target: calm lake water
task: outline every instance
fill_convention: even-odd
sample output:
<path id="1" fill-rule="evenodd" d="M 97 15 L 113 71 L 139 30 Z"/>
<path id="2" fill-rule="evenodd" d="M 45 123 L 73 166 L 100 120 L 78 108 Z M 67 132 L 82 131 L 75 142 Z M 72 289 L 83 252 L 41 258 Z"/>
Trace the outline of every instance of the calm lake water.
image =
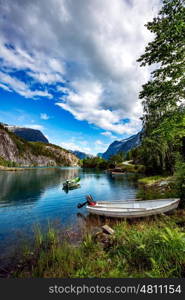
<path id="1" fill-rule="evenodd" d="M 1 191 L 0 196 L 0 254 L 1 258 L 8 253 L 26 237 L 32 238 L 33 234 L 33 228 L 35 224 L 40 224 L 42 228 L 46 228 L 48 224 L 56 221 L 64 227 L 72 227 L 77 228 L 79 223 L 80 218 L 78 213 L 80 212 L 82 217 L 88 215 L 85 207 L 79 210 L 77 204 L 85 201 L 85 195 L 90 194 L 97 200 L 113 201 L 114 200 L 127 200 L 135 198 L 136 191 L 136 187 L 131 179 L 130 175 L 119 176 L 119 178 L 113 178 L 109 175 L 103 172 L 95 172 L 92 170 L 84 170 L 80 168 L 34 168 L 36 169 L 13 172 L 0 171 L 0 187 Z M 76 176 L 81 176 L 80 188 L 71 190 L 67 194 L 63 189 L 62 184 L 65 180 Z"/>

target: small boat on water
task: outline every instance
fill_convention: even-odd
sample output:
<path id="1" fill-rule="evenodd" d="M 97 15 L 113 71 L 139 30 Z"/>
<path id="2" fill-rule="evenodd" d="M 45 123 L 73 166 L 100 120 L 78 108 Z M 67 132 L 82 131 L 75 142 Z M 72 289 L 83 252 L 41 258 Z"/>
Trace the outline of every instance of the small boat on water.
<path id="1" fill-rule="evenodd" d="M 78 205 L 78 208 L 82 207 L 85 204 L 87 204 L 86 207 L 89 212 L 93 214 L 109 217 L 120 218 L 132 218 L 143 217 L 164 213 L 170 211 L 178 207 L 178 206 L 180 199 L 171 198 L 169 199 L 147 200 L 140 201 L 134 200 L 128 201 L 106 202 L 100 201 L 102 202 L 97 202 L 93 201 L 91 196 L 91 200 L 87 198 L 87 202 Z"/>
<path id="2" fill-rule="evenodd" d="M 113 176 L 117 176 L 124 175 L 126 173 L 124 172 L 113 172 L 112 170 L 111 175 Z"/>
<path id="3" fill-rule="evenodd" d="M 71 189 L 76 188 L 80 186 L 79 181 L 80 181 L 80 177 L 75 177 L 77 178 L 74 178 L 70 180 L 66 180 L 63 184 L 63 189 Z"/>

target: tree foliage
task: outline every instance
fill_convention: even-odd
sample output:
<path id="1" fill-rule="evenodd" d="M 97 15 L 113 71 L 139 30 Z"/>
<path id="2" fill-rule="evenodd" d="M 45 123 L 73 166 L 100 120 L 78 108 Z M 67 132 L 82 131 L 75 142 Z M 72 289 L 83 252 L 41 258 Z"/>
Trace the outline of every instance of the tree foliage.
<path id="1" fill-rule="evenodd" d="M 175 164 L 175 153 L 180 152 L 185 156 L 184 150 L 185 142 L 185 0 L 163 0 L 163 5 L 158 15 L 153 21 L 146 24 L 147 29 L 154 34 L 154 40 L 148 44 L 143 55 L 138 60 L 142 66 L 149 66 L 154 65 L 155 70 L 151 72 L 151 78 L 147 83 L 143 85 L 140 97 L 143 101 L 144 114 L 142 119 L 144 130 L 141 152 L 142 162 L 150 169 L 157 172 L 166 172 L 173 173 Z"/>
<path id="2" fill-rule="evenodd" d="M 180 159 L 182 158 L 179 158 L 176 165 L 176 170 L 175 174 L 176 180 L 176 187 L 178 194 L 180 197 L 182 201 L 181 202 L 181 207 L 185 208 L 185 162 Z"/>
<path id="3" fill-rule="evenodd" d="M 82 160 L 82 167 L 85 168 L 92 168 L 101 169 L 105 169 L 109 168 L 109 162 L 100 157 L 89 157 Z"/>
<path id="4" fill-rule="evenodd" d="M 124 152 L 120 152 L 118 153 L 113 155 L 109 158 L 109 162 L 115 164 L 117 164 L 123 162 L 125 159 L 126 154 Z"/>

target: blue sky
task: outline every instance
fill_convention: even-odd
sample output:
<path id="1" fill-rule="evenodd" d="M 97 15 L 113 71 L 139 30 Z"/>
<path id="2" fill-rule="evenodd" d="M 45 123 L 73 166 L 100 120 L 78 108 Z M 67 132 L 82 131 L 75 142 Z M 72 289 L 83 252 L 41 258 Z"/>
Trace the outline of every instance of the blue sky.
<path id="1" fill-rule="evenodd" d="M 145 46 L 153 38 L 143 25 L 156 15 L 160 4 L 160 0 L 119 0 L 115 1 L 103 0 L 80 0 L 76 1 L 58 0 L 48 0 L 46 5 L 44 0 L 14 0 L 0 1 L 0 121 L 10 124 L 41 129 L 51 142 L 73 150 L 79 150 L 94 154 L 105 151 L 108 146 L 113 140 L 127 137 L 138 132 L 141 128 L 140 118 L 142 114 L 142 106 L 138 97 L 141 85 L 149 79 L 150 70 L 146 68 L 140 68 L 136 60 L 144 51 Z"/>

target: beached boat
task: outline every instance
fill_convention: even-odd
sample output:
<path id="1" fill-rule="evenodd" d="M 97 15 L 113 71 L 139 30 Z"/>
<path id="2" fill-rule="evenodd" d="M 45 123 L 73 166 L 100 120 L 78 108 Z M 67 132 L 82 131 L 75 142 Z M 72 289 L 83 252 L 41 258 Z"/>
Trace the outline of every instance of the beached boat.
<path id="1" fill-rule="evenodd" d="M 169 199 L 150 200 L 138 201 L 134 200 L 121 202 L 122 201 L 112 202 L 94 202 L 93 204 L 89 203 L 86 207 L 89 212 L 93 214 L 109 217 L 122 218 L 132 218 L 143 217 L 164 213 L 170 211 L 178 207 L 178 206 L 180 199 L 177 199 L 171 198 Z"/>

